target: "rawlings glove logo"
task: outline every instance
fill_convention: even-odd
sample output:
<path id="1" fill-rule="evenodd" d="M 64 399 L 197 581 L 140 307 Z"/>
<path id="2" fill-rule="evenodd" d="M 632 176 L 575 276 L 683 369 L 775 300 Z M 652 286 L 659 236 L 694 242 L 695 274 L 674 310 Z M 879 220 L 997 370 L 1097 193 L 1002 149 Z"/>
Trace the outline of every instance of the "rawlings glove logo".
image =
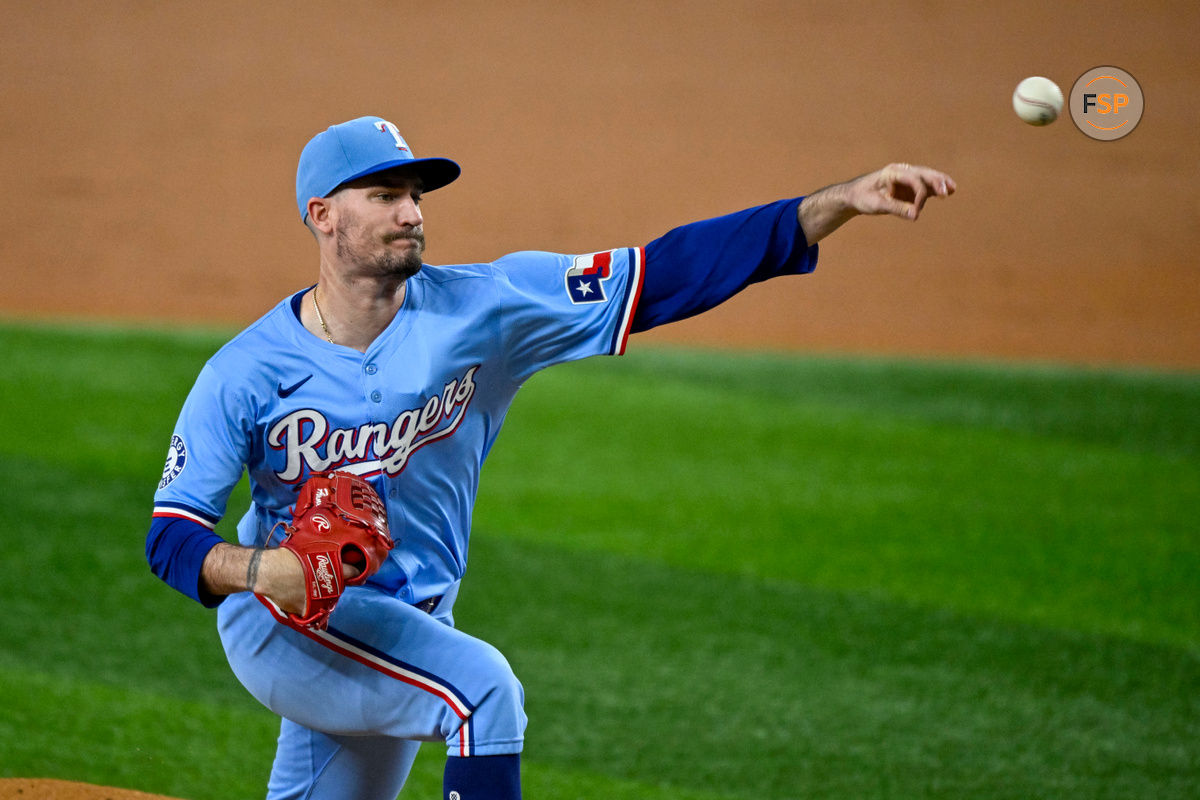
<path id="1" fill-rule="evenodd" d="M 315 588 L 319 588 L 321 594 L 315 596 L 320 597 L 336 596 L 338 594 L 337 585 L 332 570 L 332 561 L 330 555 L 321 553 L 313 557 L 313 575 Z"/>

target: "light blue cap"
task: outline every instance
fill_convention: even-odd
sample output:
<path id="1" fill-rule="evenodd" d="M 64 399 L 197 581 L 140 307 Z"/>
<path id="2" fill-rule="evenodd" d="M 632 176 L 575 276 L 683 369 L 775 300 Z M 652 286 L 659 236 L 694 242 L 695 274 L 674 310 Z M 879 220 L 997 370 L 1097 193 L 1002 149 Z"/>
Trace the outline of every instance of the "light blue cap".
<path id="1" fill-rule="evenodd" d="M 400 166 L 410 166 L 414 174 L 421 179 L 425 192 L 445 186 L 459 177 L 461 170 L 457 162 L 441 157 L 416 158 L 393 124 L 379 117 L 368 116 L 333 125 L 310 140 L 301 153 L 296 178 L 296 198 L 301 219 L 306 220 L 308 201 L 314 197 L 326 197 L 344 183 L 370 174 Z"/>

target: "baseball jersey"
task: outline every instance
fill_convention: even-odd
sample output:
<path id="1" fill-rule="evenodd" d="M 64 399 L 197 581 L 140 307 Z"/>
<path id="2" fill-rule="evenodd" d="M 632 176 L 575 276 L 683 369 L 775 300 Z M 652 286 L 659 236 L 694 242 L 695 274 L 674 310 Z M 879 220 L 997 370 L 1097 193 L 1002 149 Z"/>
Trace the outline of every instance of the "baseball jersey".
<path id="1" fill-rule="evenodd" d="M 204 366 L 182 408 L 154 505 L 146 556 L 154 572 L 178 590 L 210 606 L 221 601 L 200 591 L 199 574 L 204 556 L 220 539 L 212 530 L 225 513 L 229 495 L 245 470 L 249 475 L 252 501 L 237 527 L 243 546 L 277 545 L 300 486 L 313 471 L 345 470 L 369 478 L 385 502 L 396 547 L 370 584 L 411 603 L 439 595 L 453 587 L 465 571 L 472 512 L 483 463 L 524 380 L 549 365 L 596 355 L 623 353 L 629 333 L 702 312 L 752 283 L 775 275 L 808 272 L 816 266 L 817 249 L 808 246 L 795 218 L 799 197 L 678 228 L 646 246 L 575 255 L 517 252 L 489 264 L 425 267 L 408 281 L 403 306 L 364 354 L 315 337 L 300 324 L 298 304 L 304 290 L 283 301 L 222 348 Z"/>

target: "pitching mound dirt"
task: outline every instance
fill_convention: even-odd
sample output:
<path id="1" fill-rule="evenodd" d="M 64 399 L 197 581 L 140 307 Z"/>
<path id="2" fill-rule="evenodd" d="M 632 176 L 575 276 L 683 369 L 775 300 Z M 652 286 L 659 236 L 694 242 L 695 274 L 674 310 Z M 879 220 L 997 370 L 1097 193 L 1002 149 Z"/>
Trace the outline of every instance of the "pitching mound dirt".
<path id="1" fill-rule="evenodd" d="M 103 787 L 67 781 L 36 779 L 0 779 L 0 800 L 174 800 L 160 795 L 156 795 L 125 789 Z"/>

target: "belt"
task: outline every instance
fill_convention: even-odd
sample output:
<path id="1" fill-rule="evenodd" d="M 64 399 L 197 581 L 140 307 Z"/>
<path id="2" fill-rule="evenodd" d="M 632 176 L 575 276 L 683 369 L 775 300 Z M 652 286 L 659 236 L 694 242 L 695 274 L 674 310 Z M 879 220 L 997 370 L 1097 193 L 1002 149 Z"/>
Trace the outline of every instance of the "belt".
<path id="1" fill-rule="evenodd" d="M 432 614 L 444 595 L 438 595 L 414 604 L 414 607 L 428 614 Z"/>

